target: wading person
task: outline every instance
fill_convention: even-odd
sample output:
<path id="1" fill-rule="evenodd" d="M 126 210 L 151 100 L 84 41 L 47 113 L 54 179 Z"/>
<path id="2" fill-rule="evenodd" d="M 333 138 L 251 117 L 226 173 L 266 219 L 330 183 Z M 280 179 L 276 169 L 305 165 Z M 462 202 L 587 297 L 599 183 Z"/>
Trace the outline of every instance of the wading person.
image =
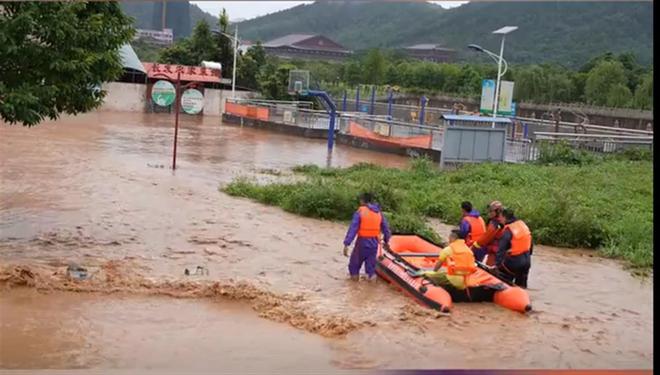
<path id="1" fill-rule="evenodd" d="M 486 260 L 486 264 L 490 266 L 495 265 L 495 259 L 499 246 L 499 239 L 502 237 L 505 221 L 502 213 L 503 207 L 500 201 L 493 201 L 488 206 L 488 220 L 486 226 L 486 232 L 473 243 L 470 248 L 474 249 L 485 248 L 487 256 Z"/>
<path id="2" fill-rule="evenodd" d="M 449 245 L 441 250 L 433 271 L 422 271 L 417 274 L 423 275 L 435 284 L 445 287 L 452 287 L 458 290 L 464 290 L 466 287 L 466 280 L 467 276 L 475 272 L 477 268 L 475 262 L 474 254 L 461 237 L 460 230 L 452 230 L 449 236 Z M 446 270 L 441 270 L 442 266 L 446 266 Z"/>
<path id="3" fill-rule="evenodd" d="M 384 246 L 389 249 L 389 242 L 391 235 L 390 229 L 386 219 L 382 213 L 378 204 L 373 201 L 373 195 L 369 193 L 364 193 L 359 196 L 360 206 L 353 216 L 352 221 L 345 237 L 344 243 L 343 255 L 348 256 L 349 247 L 357 235 L 354 247 L 349 260 L 348 268 L 351 279 L 357 281 L 359 278 L 359 272 L 363 263 L 365 266 L 365 270 L 369 280 L 373 280 L 377 277 L 375 273 L 377 252 L 381 233 L 384 235 Z"/>
<path id="4" fill-rule="evenodd" d="M 466 201 L 461 204 L 462 215 L 463 215 L 459 225 L 460 238 L 465 239 L 465 244 L 469 247 L 486 232 L 486 228 L 485 223 L 478 210 L 473 209 L 472 204 L 468 201 Z M 486 253 L 486 248 L 474 248 L 473 250 L 476 260 L 482 261 Z"/>
<path id="5" fill-rule="evenodd" d="M 505 224 L 502 235 L 499 241 L 498 251 L 496 257 L 496 266 L 499 272 L 500 277 L 507 280 L 520 287 L 527 288 L 528 275 L 531 265 L 531 258 L 533 247 L 531 232 L 528 227 L 523 221 L 516 218 L 512 209 L 504 208 L 503 213 Z"/>

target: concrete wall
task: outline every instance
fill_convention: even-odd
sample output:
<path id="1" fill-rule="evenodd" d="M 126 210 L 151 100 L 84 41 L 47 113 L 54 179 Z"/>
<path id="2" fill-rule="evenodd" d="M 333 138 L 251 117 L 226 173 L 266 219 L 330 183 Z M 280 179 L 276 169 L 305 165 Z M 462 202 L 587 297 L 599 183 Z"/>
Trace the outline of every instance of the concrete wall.
<path id="1" fill-rule="evenodd" d="M 146 97 L 147 85 L 142 84 L 115 82 L 111 82 L 103 85 L 103 89 L 108 91 L 103 104 L 98 111 L 138 112 L 145 112 L 149 111 L 149 106 Z M 232 97 L 231 90 L 204 89 L 204 104 L 203 115 L 212 116 L 221 116 L 224 112 L 225 99 Z M 254 97 L 255 93 L 244 91 L 236 91 L 236 98 L 247 98 Z"/>
<path id="2" fill-rule="evenodd" d="M 104 83 L 102 88 L 108 92 L 104 99 L 104 103 L 99 109 L 99 111 L 141 112 L 144 112 L 146 107 L 146 90 L 147 86 L 143 84 L 126 83 L 116 82 Z"/>
<path id="3" fill-rule="evenodd" d="M 221 94 L 222 90 L 212 89 L 204 89 L 204 104 L 203 115 L 214 116 L 221 116 L 222 112 L 221 107 L 222 107 Z"/>

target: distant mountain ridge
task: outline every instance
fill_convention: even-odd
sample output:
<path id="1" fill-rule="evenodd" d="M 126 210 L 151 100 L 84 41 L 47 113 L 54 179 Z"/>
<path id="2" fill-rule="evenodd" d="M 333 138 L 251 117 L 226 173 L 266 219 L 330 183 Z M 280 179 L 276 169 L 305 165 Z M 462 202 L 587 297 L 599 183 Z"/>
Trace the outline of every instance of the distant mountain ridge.
<path id="1" fill-rule="evenodd" d="M 466 45 L 472 43 L 478 44 L 492 51 L 499 52 L 499 37 L 490 33 L 504 25 L 517 25 L 519 29 L 506 37 L 505 55 L 508 61 L 515 63 L 541 63 L 552 62 L 575 68 L 583 64 L 591 58 L 608 51 L 616 53 L 631 52 L 635 54 L 639 62 L 645 65 L 653 64 L 653 2 L 472 2 L 453 9 L 444 9 L 439 5 L 423 2 L 370 1 L 323 1 L 305 4 L 238 23 L 240 39 L 268 41 L 288 34 L 322 34 L 351 49 L 358 50 L 373 48 L 396 48 L 421 43 L 438 44 L 458 50 L 460 59 L 476 59 L 478 54 L 467 50 Z M 153 25 L 158 2 L 122 2 L 122 7 L 126 13 L 136 18 L 136 26 L 143 28 L 161 28 Z M 167 2 L 189 5 L 189 27 L 185 27 L 183 20 L 179 20 L 181 32 L 176 37 L 187 36 L 198 21 L 204 19 L 214 27 L 218 18 L 187 2 Z"/>
<path id="2" fill-rule="evenodd" d="M 592 57 L 608 51 L 617 53 L 633 52 L 642 64 L 653 64 L 653 2 L 472 2 L 453 9 L 446 9 L 431 3 L 374 1 L 370 2 L 324 1 L 292 8 L 239 23 L 239 32 L 244 38 L 264 41 L 292 33 L 316 33 L 325 35 L 348 47 L 356 50 L 376 47 L 392 48 L 421 43 L 436 43 L 458 50 L 463 58 L 475 57 L 466 48 L 466 44 L 475 43 L 493 51 L 499 51 L 499 37 L 491 34 L 493 30 L 506 25 L 517 25 L 519 29 L 507 37 L 505 51 L 508 61 L 520 63 L 535 63 L 554 62 L 573 67 L 583 64 Z"/>

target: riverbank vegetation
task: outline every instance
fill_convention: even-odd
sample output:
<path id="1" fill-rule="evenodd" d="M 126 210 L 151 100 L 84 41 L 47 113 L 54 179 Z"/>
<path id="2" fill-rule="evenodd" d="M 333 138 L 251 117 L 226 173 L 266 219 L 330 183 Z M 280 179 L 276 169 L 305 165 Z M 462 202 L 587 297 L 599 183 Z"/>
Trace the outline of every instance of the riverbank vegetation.
<path id="1" fill-rule="evenodd" d="M 603 256 L 624 259 L 634 268 L 647 270 L 653 265 L 653 167 L 648 153 L 634 152 L 603 158 L 561 146 L 545 148 L 541 161 L 531 164 L 489 164 L 469 165 L 453 171 L 439 171 L 433 163 L 423 159 L 413 160 L 409 168 L 401 170 L 360 163 L 348 168 L 322 168 L 311 165 L 298 166 L 293 171 L 306 177 L 303 181 L 261 185 L 250 179 L 239 178 L 221 189 L 230 195 L 249 198 L 270 205 L 282 207 L 286 211 L 309 217 L 342 221 L 349 221 L 357 205 L 357 194 L 363 191 L 373 191 L 395 231 L 417 233 L 441 240 L 426 222 L 426 218 L 437 218 L 448 223 L 458 223 L 460 219 L 460 202 L 469 200 L 478 208 L 484 210 L 488 202 L 496 199 L 515 209 L 517 215 L 530 225 L 536 243 L 564 247 L 579 247 L 595 249 Z"/>

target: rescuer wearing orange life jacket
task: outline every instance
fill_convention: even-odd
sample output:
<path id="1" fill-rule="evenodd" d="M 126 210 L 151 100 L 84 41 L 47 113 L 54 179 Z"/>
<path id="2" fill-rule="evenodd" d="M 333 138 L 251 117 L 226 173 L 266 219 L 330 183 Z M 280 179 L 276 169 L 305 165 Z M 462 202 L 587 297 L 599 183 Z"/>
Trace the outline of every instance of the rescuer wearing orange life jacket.
<path id="1" fill-rule="evenodd" d="M 512 209 L 504 208 L 503 213 L 505 224 L 502 235 L 499 241 L 498 251 L 496 255 L 496 266 L 501 277 L 523 288 L 527 288 L 528 275 L 531 265 L 531 258 L 533 247 L 531 232 L 528 227 L 523 221 L 516 218 Z"/>
<path id="2" fill-rule="evenodd" d="M 460 291 L 466 289 L 466 278 L 477 270 L 474 254 L 461 237 L 459 230 L 452 230 L 449 236 L 449 245 L 442 250 L 434 267 L 433 271 L 419 272 L 437 285 L 452 286 Z M 446 271 L 439 271 L 444 266 L 446 267 Z"/>
<path id="3" fill-rule="evenodd" d="M 384 240 L 384 247 L 388 250 L 391 233 L 386 218 L 382 213 L 378 204 L 374 203 L 372 194 L 368 193 L 364 193 L 359 196 L 360 204 L 359 209 L 354 213 L 352 221 L 343 243 L 344 247 L 343 252 L 344 256 L 348 256 L 349 246 L 357 235 L 355 246 L 351 254 L 348 267 L 351 279 L 358 280 L 360 268 L 365 264 L 365 270 L 369 280 L 373 280 L 377 277 L 375 273 L 377 253 L 381 233 L 383 234 Z"/>
<path id="4" fill-rule="evenodd" d="M 499 240 L 502 235 L 505 222 L 502 212 L 503 208 L 502 203 L 498 201 L 493 201 L 488 206 L 488 219 L 485 233 L 474 242 L 471 247 L 474 249 L 485 248 L 487 254 L 486 263 L 489 267 L 495 265 L 495 257 L 499 247 Z"/>
<path id="5" fill-rule="evenodd" d="M 466 201 L 461 203 L 461 207 L 463 216 L 459 225 L 460 237 L 465 239 L 465 244 L 469 247 L 486 232 L 486 225 L 478 210 L 475 210 L 470 202 Z M 478 247 L 474 247 L 473 250 L 476 260 L 482 261 L 486 253 L 486 248 Z"/>

